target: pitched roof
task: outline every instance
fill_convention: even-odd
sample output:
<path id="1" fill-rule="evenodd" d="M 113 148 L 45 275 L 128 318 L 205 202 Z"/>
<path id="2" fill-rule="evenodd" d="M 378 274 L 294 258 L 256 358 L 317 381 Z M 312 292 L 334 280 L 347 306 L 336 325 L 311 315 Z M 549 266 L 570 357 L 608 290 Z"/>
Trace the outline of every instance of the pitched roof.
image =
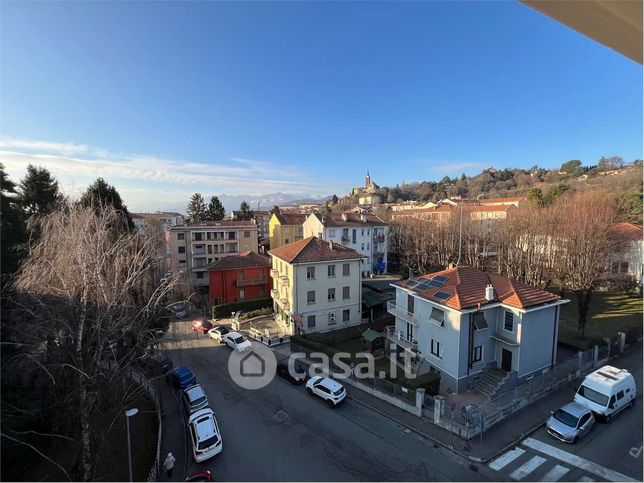
<path id="1" fill-rule="evenodd" d="M 348 247 L 337 243 L 318 240 L 316 237 L 311 237 L 278 247 L 269 251 L 269 254 L 289 263 L 297 263 L 316 262 L 338 260 L 366 258 L 365 256 Z"/>
<path id="2" fill-rule="evenodd" d="M 623 240 L 642 240 L 643 236 L 643 229 L 642 225 L 635 224 L 626 222 L 616 223 L 611 226 L 610 231 L 611 237 L 616 239 Z"/>
<path id="3" fill-rule="evenodd" d="M 250 251 L 246 251 L 238 255 L 229 255 L 224 257 L 219 260 L 212 263 L 206 267 L 208 271 L 214 271 L 234 269 L 256 267 L 270 267 L 271 263 L 269 258 Z"/>
<path id="4" fill-rule="evenodd" d="M 532 286 L 499 275 L 491 274 L 469 267 L 461 266 L 398 282 L 393 284 L 415 292 L 422 297 L 435 303 L 461 310 L 498 302 L 517 308 L 527 308 L 554 302 L 560 300 L 559 296 Z M 445 280 L 443 286 L 418 289 L 410 285 L 414 285 L 413 281 L 428 281 L 438 276 L 444 276 Z M 486 288 L 490 283 L 494 288 L 495 299 L 488 301 L 485 296 Z"/>
<path id="5" fill-rule="evenodd" d="M 192 223 L 187 224 L 174 227 L 170 229 L 175 231 L 180 230 L 200 228 L 215 227 L 241 227 L 256 228 L 257 226 L 254 220 L 224 220 L 220 221 L 212 221 Z"/>
<path id="6" fill-rule="evenodd" d="M 304 214 L 297 212 L 277 212 L 274 213 L 278 220 L 281 225 L 301 225 L 305 221 L 309 214 Z"/>
<path id="7" fill-rule="evenodd" d="M 375 215 L 371 214 L 363 214 L 349 211 L 341 214 L 334 213 L 320 214 L 316 213 L 315 215 L 325 227 L 362 226 L 368 225 L 373 226 L 382 226 L 387 225 L 387 223 Z M 365 221 L 361 220 L 364 215 Z M 346 217 L 346 221 L 343 217 L 344 214 Z"/>
<path id="8" fill-rule="evenodd" d="M 512 197 L 492 198 L 487 198 L 489 199 L 484 198 L 480 199 L 479 202 L 480 204 L 493 203 L 512 203 L 521 202 L 526 200 L 526 196 L 520 196 L 516 197 Z"/>

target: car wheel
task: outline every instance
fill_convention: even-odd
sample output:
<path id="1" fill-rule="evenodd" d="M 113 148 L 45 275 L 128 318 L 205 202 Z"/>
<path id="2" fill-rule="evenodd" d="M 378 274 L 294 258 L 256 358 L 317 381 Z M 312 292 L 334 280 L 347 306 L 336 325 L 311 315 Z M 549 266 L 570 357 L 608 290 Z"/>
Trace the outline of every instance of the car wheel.
<path id="1" fill-rule="evenodd" d="M 571 444 L 575 444 L 578 440 L 578 437 L 576 436 L 574 437 L 573 438 L 571 442 Z"/>
<path id="2" fill-rule="evenodd" d="M 606 415 L 605 418 L 605 423 L 609 423 L 611 421 L 611 417 L 613 416 L 609 415 Z"/>
<path id="3" fill-rule="evenodd" d="M 307 391 L 309 395 L 313 395 L 313 390 L 309 387 L 308 386 Z"/>
<path id="4" fill-rule="evenodd" d="M 633 408 L 635 405 L 635 401 L 636 400 L 632 399 L 629 404 L 628 406 L 629 408 Z"/>
<path id="5" fill-rule="evenodd" d="M 335 405 L 333 401 L 329 399 L 328 401 L 327 399 L 327 403 L 330 408 L 335 408 Z"/>

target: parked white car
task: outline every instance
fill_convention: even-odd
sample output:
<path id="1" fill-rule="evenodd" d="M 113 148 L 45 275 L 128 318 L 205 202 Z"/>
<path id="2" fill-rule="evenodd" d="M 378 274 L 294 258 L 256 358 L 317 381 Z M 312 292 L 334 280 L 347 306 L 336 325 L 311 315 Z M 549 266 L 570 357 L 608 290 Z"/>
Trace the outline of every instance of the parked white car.
<path id="1" fill-rule="evenodd" d="M 213 339 L 219 342 L 223 342 L 223 336 L 229 333 L 230 329 L 227 328 L 222 326 L 216 326 L 214 327 L 208 331 L 208 336 Z"/>
<path id="2" fill-rule="evenodd" d="M 243 352 L 251 348 L 251 343 L 241 334 L 237 332 L 229 332 L 223 336 L 224 343 L 234 350 L 239 352 Z"/>
<path id="3" fill-rule="evenodd" d="M 618 413 L 628 407 L 634 407 L 636 395 L 636 388 L 633 376 L 626 369 L 620 369 L 606 365 L 586 376 L 574 397 L 574 401 L 587 407 L 600 418 L 607 422 Z"/>
<path id="4" fill-rule="evenodd" d="M 194 458 L 197 463 L 202 462 L 213 457 L 221 452 L 223 448 L 223 443 L 216 419 L 211 408 L 207 407 L 192 414 L 188 420 L 193 450 L 193 454 Z"/>
<path id="5" fill-rule="evenodd" d="M 183 400 L 185 409 L 188 414 L 191 414 L 195 412 L 208 406 L 208 401 L 207 397 L 203 388 L 200 384 L 195 384 L 184 389 L 183 394 Z"/>
<path id="6" fill-rule="evenodd" d="M 333 408 L 345 399 L 347 395 L 345 388 L 338 382 L 330 378 L 323 378 L 319 376 L 314 376 L 309 379 L 306 384 L 307 392 L 311 395 L 315 395 L 325 400 L 330 407 Z"/>

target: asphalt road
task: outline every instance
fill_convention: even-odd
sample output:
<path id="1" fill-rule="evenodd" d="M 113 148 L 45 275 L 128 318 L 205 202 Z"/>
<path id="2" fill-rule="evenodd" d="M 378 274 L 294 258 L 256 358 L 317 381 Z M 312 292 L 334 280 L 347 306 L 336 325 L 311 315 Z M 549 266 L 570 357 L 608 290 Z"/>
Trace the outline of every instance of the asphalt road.
<path id="1" fill-rule="evenodd" d="M 208 468 L 218 481 L 349 481 L 433 481 L 482 481 L 485 477 L 469 468 L 469 462 L 442 448 L 435 448 L 432 443 L 398 426 L 390 420 L 350 400 L 331 410 L 322 400 L 308 395 L 303 386 L 295 386 L 278 377 L 263 389 L 245 390 L 233 382 L 226 367 L 231 350 L 189 330 L 189 322 L 175 322 L 164 340 L 163 349 L 174 361 L 175 366 L 185 366 L 191 369 L 205 388 L 221 430 L 224 448 L 222 453 L 201 464 L 195 463 L 188 443 L 186 450 L 187 474 Z M 173 479 L 181 479 L 184 468 L 176 467 Z M 177 440 L 174 452 L 183 451 L 183 441 Z"/>
<path id="2" fill-rule="evenodd" d="M 616 362 L 610 363 L 629 370 L 635 378 L 638 394 L 634 408 L 626 409 L 608 424 L 597 423 L 591 432 L 573 445 L 560 442 L 550 436 L 543 427 L 529 437 L 549 446 L 545 449 L 551 454 L 546 454 L 534 449 L 527 437 L 518 447 L 526 452 L 497 472 L 485 473 L 500 480 L 512 480 L 511 475 L 520 467 L 536 456 L 546 459 L 533 472 L 525 476 L 524 481 L 545 481 L 549 471 L 556 465 L 569 470 L 561 476 L 561 481 L 589 481 L 589 478 L 596 481 L 603 481 L 607 478 L 588 470 L 584 465 L 574 464 L 574 459 L 565 453 L 574 455 L 638 481 L 643 481 L 643 459 L 642 455 L 643 427 L 643 414 L 642 393 L 644 389 L 642 378 L 642 347 L 640 343 Z M 575 392 L 571 391 L 570 400 L 574 397 Z"/>

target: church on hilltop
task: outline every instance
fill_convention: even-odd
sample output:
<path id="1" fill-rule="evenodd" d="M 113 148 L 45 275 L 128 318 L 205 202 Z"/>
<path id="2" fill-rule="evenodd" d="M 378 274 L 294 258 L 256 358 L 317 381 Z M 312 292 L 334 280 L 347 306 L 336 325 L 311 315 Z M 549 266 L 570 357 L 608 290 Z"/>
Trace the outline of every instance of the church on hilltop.
<path id="1" fill-rule="evenodd" d="M 350 195 L 359 197 L 359 205 L 371 205 L 380 204 L 382 201 L 376 193 L 374 192 L 380 188 L 377 184 L 372 181 L 372 180 L 368 170 L 365 177 L 364 187 L 354 187 Z"/>

